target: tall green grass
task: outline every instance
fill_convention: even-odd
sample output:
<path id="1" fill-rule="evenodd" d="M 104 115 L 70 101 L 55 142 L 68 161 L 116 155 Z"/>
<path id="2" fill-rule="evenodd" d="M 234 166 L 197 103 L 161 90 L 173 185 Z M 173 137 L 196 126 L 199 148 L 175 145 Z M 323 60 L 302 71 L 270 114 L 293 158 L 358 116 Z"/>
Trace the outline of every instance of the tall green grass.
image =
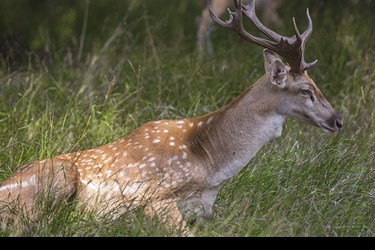
<path id="1" fill-rule="evenodd" d="M 125 4 L 105 18 L 102 26 L 88 16 L 86 33 L 75 33 L 76 38 L 85 37 L 81 58 L 75 58 L 81 47 L 65 43 L 66 50 L 53 46 L 54 36 L 47 39 L 51 44 L 52 63 L 46 64 L 33 57 L 19 69 L 10 69 L 4 61 L 0 65 L 0 181 L 6 179 L 21 164 L 63 153 L 96 147 L 126 135 L 140 125 L 150 120 L 179 118 L 198 116 L 222 107 L 257 80 L 264 73 L 261 49 L 253 45 L 249 45 L 234 34 L 215 27 L 212 37 L 215 53 L 213 57 L 199 58 L 195 52 L 195 18 L 199 13 L 199 7 L 192 1 L 171 1 L 151 0 L 140 3 L 136 1 Z M 299 24 L 305 28 L 305 8 L 310 7 L 314 25 L 314 31 L 307 45 L 307 60 L 319 59 L 318 65 L 308 72 L 344 120 L 344 130 L 337 134 L 323 134 L 320 130 L 295 121 L 288 121 L 285 125 L 283 135 L 261 149 L 240 174 L 223 186 L 215 204 L 215 217 L 191 227 L 196 236 L 375 236 L 375 59 L 375 30 L 374 1 L 362 1 L 354 7 L 344 0 L 337 8 L 337 1 L 322 2 L 312 1 L 286 1 L 280 11 L 286 24 L 279 32 L 291 34 L 291 17 L 296 15 Z M 72 204 L 61 205 L 58 209 L 42 211 L 44 216 L 38 221 L 16 225 L 2 225 L 0 235 L 7 236 L 21 235 L 42 236 L 152 236 L 175 235 L 160 224 L 158 220 L 145 217 L 140 209 L 130 210 L 115 220 L 81 212 Z M 102 6 L 93 1 L 89 4 L 89 13 L 94 13 Z"/>

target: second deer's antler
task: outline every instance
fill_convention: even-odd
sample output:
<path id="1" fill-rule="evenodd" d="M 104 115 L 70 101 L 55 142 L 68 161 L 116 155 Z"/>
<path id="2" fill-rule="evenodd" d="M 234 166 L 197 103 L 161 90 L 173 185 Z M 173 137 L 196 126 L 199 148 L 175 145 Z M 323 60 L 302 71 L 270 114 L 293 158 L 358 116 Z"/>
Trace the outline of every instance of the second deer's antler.
<path id="1" fill-rule="evenodd" d="M 291 37 L 282 36 L 266 27 L 258 19 L 255 12 L 255 0 L 251 0 L 246 4 L 242 4 L 242 0 L 233 0 L 237 9 L 233 12 L 228 9 L 229 14 L 229 18 L 227 21 L 223 21 L 213 13 L 211 6 L 212 0 L 210 0 L 209 7 L 210 14 L 213 20 L 222 27 L 235 31 L 239 35 L 246 40 L 250 42 L 271 50 L 283 57 L 289 64 L 291 68 L 291 73 L 300 74 L 315 64 L 317 60 L 311 63 L 306 63 L 304 58 L 305 44 L 312 31 L 312 21 L 307 8 L 308 27 L 301 35 L 299 31 L 294 18 L 293 17 L 293 22 L 295 34 Z M 258 30 L 270 39 L 270 40 L 265 39 L 254 36 L 249 33 L 244 29 L 242 21 L 242 13 L 253 23 Z"/>

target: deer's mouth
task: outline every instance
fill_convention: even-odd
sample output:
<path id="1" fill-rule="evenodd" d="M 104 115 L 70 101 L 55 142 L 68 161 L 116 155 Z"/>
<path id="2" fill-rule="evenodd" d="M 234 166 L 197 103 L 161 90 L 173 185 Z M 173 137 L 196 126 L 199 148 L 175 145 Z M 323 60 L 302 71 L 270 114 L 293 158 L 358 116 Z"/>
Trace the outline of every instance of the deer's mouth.
<path id="1" fill-rule="evenodd" d="M 331 133 L 336 131 L 339 130 L 335 128 L 335 129 L 328 126 L 322 123 L 320 123 L 319 126 L 325 133 L 330 133 L 331 131 Z"/>
<path id="2" fill-rule="evenodd" d="M 325 122 L 324 123 L 320 123 L 320 127 L 322 128 L 324 132 L 333 132 L 341 130 L 343 128 L 343 124 L 341 118 L 335 113 L 332 117 Z"/>
<path id="3" fill-rule="evenodd" d="M 306 114 L 303 114 L 302 116 L 304 121 L 315 126 L 320 128 L 326 133 L 332 133 L 337 131 L 341 129 L 342 125 L 341 121 L 335 122 L 335 126 L 331 126 L 329 125 L 333 122 L 330 121 L 326 122 L 320 122 L 315 120 Z"/>

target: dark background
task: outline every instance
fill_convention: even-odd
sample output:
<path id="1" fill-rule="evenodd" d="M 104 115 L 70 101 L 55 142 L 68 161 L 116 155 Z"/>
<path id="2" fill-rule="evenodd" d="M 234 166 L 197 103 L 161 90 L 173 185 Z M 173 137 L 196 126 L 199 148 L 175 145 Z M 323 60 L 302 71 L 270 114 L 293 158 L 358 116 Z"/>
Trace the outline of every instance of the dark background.
<path id="1" fill-rule="evenodd" d="M 141 44 L 147 34 L 144 19 L 147 18 L 153 27 L 160 27 L 163 32 L 159 32 L 154 38 L 156 43 L 161 43 L 174 46 L 176 42 L 181 44 L 181 50 L 185 53 L 195 52 L 195 36 L 203 1 L 191 0 L 73 0 L 56 1 L 45 0 L 1 0 L 0 5 L 0 54 L 1 66 L 11 70 L 25 68 L 31 62 L 40 62 L 47 65 L 52 63 L 54 58 L 70 55 L 70 63 L 76 63 L 84 59 L 87 53 L 101 47 L 118 25 L 126 25 L 127 33 L 132 39 L 123 38 L 122 43 L 131 42 Z M 338 0 L 318 1 L 314 0 L 300 1 L 285 0 L 279 11 L 281 18 L 295 16 L 300 25 L 305 25 L 305 7 L 309 5 L 316 30 L 314 32 L 318 33 L 320 29 L 325 29 L 323 25 L 330 25 L 341 20 L 342 16 L 353 12 L 357 12 L 369 17 L 369 25 L 374 25 L 375 1 L 367 0 L 358 1 L 355 5 L 352 0 Z M 286 32 L 291 32 L 291 20 L 284 20 Z M 318 20 L 314 17 L 318 14 L 324 12 L 324 20 Z M 86 28 L 84 20 L 87 13 L 87 23 Z M 227 33 L 222 33 L 222 36 L 227 36 Z M 84 41 L 80 42 L 83 36 Z M 219 31 L 217 36 L 221 36 Z"/>

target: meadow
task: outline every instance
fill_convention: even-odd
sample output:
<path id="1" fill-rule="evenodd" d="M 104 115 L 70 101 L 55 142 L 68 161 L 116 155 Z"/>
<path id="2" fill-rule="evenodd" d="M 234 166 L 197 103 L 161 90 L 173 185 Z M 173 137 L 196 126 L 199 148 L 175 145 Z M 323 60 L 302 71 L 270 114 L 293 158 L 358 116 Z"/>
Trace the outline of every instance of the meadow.
<path id="1" fill-rule="evenodd" d="M 23 46 L 19 40 L 3 38 L 0 62 L 0 181 L 7 179 L 21 164 L 70 152 L 97 147 L 122 137 L 147 121 L 163 119 L 176 119 L 199 116 L 220 108 L 240 94 L 264 74 L 262 49 L 246 42 L 231 32 L 215 27 L 211 36 L 215 53 L 211 56 L 197 56 L 195 45 L 196 30 L 200 7 L 195 1 L 155 0 L 133 1 L 86 1 L 53 2 L 43 1 L 34 9 L 27 5 L 29 1 L 2 1 L 0 27 L 5 33 L 11 30 L 24 34 Z M 293 32 L 291 19 L 294 15 L 302 30 L 306 25 L 305 9 L 309 7 L 315 28 L 306 46 L 306 61 L 319 60 L 309 73 L 343 120 L 344 128 L 340 133 L 326 134 L 317 128 L 292 120 L 286 121 L 282 136 L 263 147 L 240 173 L 222 187 L 215 205 L 215 217 L 190 227 L 196 236 L 375 236 L 375 1 L 362 0 L 356 6 L 349 1 L 307 1 L 287 0 L 279 10 L 285 25 L 276 32 L 290 36 Z M 21 226 L 1 223 L 0 236 L 172 236 L 176 234 L 163 227 L 157 218 L 151 219 L 145 216 L 141 209 L 130 210 L 115 220 L 81 212 L 72 202 L 54 209 L 44 208 L 42 219 L 32 222 L 23 217 Z M 26 21 L 18 21 L 16 16 L 31 17 Z M 18 15 L 6 15 L 10 8 Z"/>

